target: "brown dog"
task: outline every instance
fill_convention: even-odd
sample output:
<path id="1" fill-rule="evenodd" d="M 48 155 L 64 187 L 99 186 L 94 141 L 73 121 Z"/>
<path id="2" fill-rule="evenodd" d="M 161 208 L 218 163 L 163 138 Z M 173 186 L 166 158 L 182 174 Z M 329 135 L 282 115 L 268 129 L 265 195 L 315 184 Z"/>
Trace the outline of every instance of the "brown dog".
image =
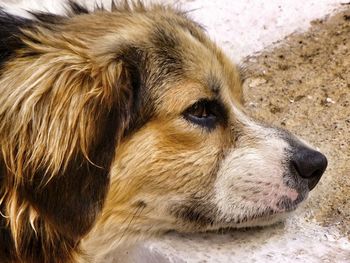
<path id="1" fill-rule="evenodd" d="M 0 12 L 1 61 L 0 92 L 0 254 L 1 262 L 66 262 L 87 261 L 100 262 L 103 255 L 120 244 L 173 229 L 182 232 L 206 231 L 226 227 L 239 227 L 270 224 L 281 219 L 307 197 L 308 192 L 314 188 L 327 166 L 326 158 L 286 131 L 256 122 L 246 115 L 241 105 L 242 95 L 240 73 L 216 45 L 208 39 L 199 25 L 187 18 L 185 13 L 168 7 L 153 5 L 147 8 L 140 3 L 130 4 L 112 5 L 112 12 L 101 9 L 91 12 L 72 2 L 67 17 L 44 13 L 35 13 L 33 19 L 25 19 Z"/>

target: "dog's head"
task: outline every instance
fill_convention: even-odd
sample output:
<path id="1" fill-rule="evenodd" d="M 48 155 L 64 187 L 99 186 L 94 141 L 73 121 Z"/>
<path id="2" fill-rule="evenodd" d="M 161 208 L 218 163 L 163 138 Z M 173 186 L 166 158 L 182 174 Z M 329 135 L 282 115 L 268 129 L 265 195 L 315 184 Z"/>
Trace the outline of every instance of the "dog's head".
<path id="1" fill-rule="evenodd" d="M 1 84 L 3 91 L 0 100 L 2 157 L 9 174 L 5 191 L 10 203 L 5 212 L 28 211 L 26 217 L 35 229 L 36 218 L 45 218 L 61 232 L 76 239 L 86 234 L 101 208 L 107 189 L 109 174 L 112 181 L 104 207 L 95 231 L 103 230 L 112 238 L 126 230 L 131 234 L 152 233 L 174 229 L 180 231 L 202 231 L 221 228 L 260 225 L 274 222 L 297 207 L 317 184 L 327 165 L 325 157 L 288 132 L 257 121 L 246 115 L 242 105 L 242 84 L 239 70 L 205 34 L 200 26 L 186 17 L 184 13 L 161 6 L 154 6 L 148 9 L 139 4 L 133 6 L 125 5 L 110 12 L 99 10 L 92 13 L 74 4 L 70 16 L 62 17 L 45 14 L 36 14 L 36 21 L 23 23 L 21 31 L 14 25 L 19 36 L 3 67 Z"/>
<path id="2" fill-rule="evenodd" d="M 205 34 L 202 28 L 181 13 L 168 9 L 154 8 L 147 11 L 133 10 L 131 19 L 116 14 L 112 19 L 124 21 L 104 36 L 105 41 L 96 41 L 94 50 L 101 50 L 115 57 L 118 53 L 126 64 L 131 63 L 137 81 L 132 90 L 137 90 L 138 96 L 134 101 L 145 114 L 137 114 L 145 121 L 122 139 L 111 167 L 112 183 L 100 222 L 111 236 L 122 229 L 123 235 L 142 234 L 173 229 L 180 231 L 202 231 L 227 227 L 239 227 L 270 224 L 279 220 L 292 211 L 304 200 L 320 179 L 327 166 L 327 158 L 287 131 L 255 120 L 247 115 L 242 106 L 242 87 L 240 71 Z M 101 14 L 95 20 L 101 19 L 105 16 Z"/>

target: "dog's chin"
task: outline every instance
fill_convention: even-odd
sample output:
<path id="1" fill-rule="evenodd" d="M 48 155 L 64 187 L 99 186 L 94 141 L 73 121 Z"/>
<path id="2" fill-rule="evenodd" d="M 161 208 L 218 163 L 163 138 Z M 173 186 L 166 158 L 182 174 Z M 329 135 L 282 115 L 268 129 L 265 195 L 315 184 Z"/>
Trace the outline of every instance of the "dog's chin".
<path id="1" fill-rule="evenodd" d="M 298 197 L 293 202 L 290 198 L 282 197 L 275 207 L 275 209 L 269 208 L 262 212 L 258 212 L 254 214 L 246 215 L 241 215 L 238 219 L 237 217 L 227 218 L 223 220 L 214 226 L 216 229 L 228 228 L 233 229 L 255 227 L 260 227 L 267 226 L 282 222 L 286 220 L 290 216 L 294 213 L 297 208 L 307 199 L 308 195 L 308 191 L 304 191 L 299 193 Z"/>
<path id="2" fill-rule="evenodd" d="M 232 230 L 237 229 L 247 228 L 264 227 L 269 226 L 280 223 L 286 220 L 294 211 L 295 210 L 290 210 L 292 211 L 287 211 L 283 212 L 279 211 L 273 212 L 269 215 L 268 214 L 264 215 L 255 216 L 246 220 L 244 220 L 238 223 L 234 221 L 236 219 L 228 220 L 226 222 L 220 223 L 218 225 L 210 227 L 211 228 L 207 230 L 209 231 L 215 231 L 224 229 L 228 229 Z"/>

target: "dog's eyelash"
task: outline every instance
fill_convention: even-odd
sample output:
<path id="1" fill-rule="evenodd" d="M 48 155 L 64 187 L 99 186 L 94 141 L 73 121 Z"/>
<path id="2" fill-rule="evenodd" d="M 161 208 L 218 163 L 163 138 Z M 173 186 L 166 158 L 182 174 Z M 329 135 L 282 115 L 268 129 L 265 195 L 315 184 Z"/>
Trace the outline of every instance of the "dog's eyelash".
<path id="1" fill-rule="evenodd" d="M 186 109 L 183 114 L 184 118 L 188 121 L 200 126 L 211 130 L 215 128 L 219 122 L 219 121 L 223 119 L 224 112 L 220 103 L 215 100 L 202 99 L 198 101 Z"/>

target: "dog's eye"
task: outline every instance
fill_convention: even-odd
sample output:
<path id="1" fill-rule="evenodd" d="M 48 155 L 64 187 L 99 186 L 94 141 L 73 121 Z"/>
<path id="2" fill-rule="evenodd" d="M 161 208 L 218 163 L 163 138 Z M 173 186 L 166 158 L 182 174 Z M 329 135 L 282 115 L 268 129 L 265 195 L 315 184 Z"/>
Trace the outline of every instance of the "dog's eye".
<path id="1" fill-rule="evenodd" d="M 217 103 L 215 101 L 211 101 L 207 100 L 204 99 L 197 102 L 191 106 L 186 110 L 185 111 L 183 115 L 184 115 L 185 119 L 195 124 L 211 129 L 215 128 L 216 125 L 218 120 L 218 116 L 219 112 Z"/>

